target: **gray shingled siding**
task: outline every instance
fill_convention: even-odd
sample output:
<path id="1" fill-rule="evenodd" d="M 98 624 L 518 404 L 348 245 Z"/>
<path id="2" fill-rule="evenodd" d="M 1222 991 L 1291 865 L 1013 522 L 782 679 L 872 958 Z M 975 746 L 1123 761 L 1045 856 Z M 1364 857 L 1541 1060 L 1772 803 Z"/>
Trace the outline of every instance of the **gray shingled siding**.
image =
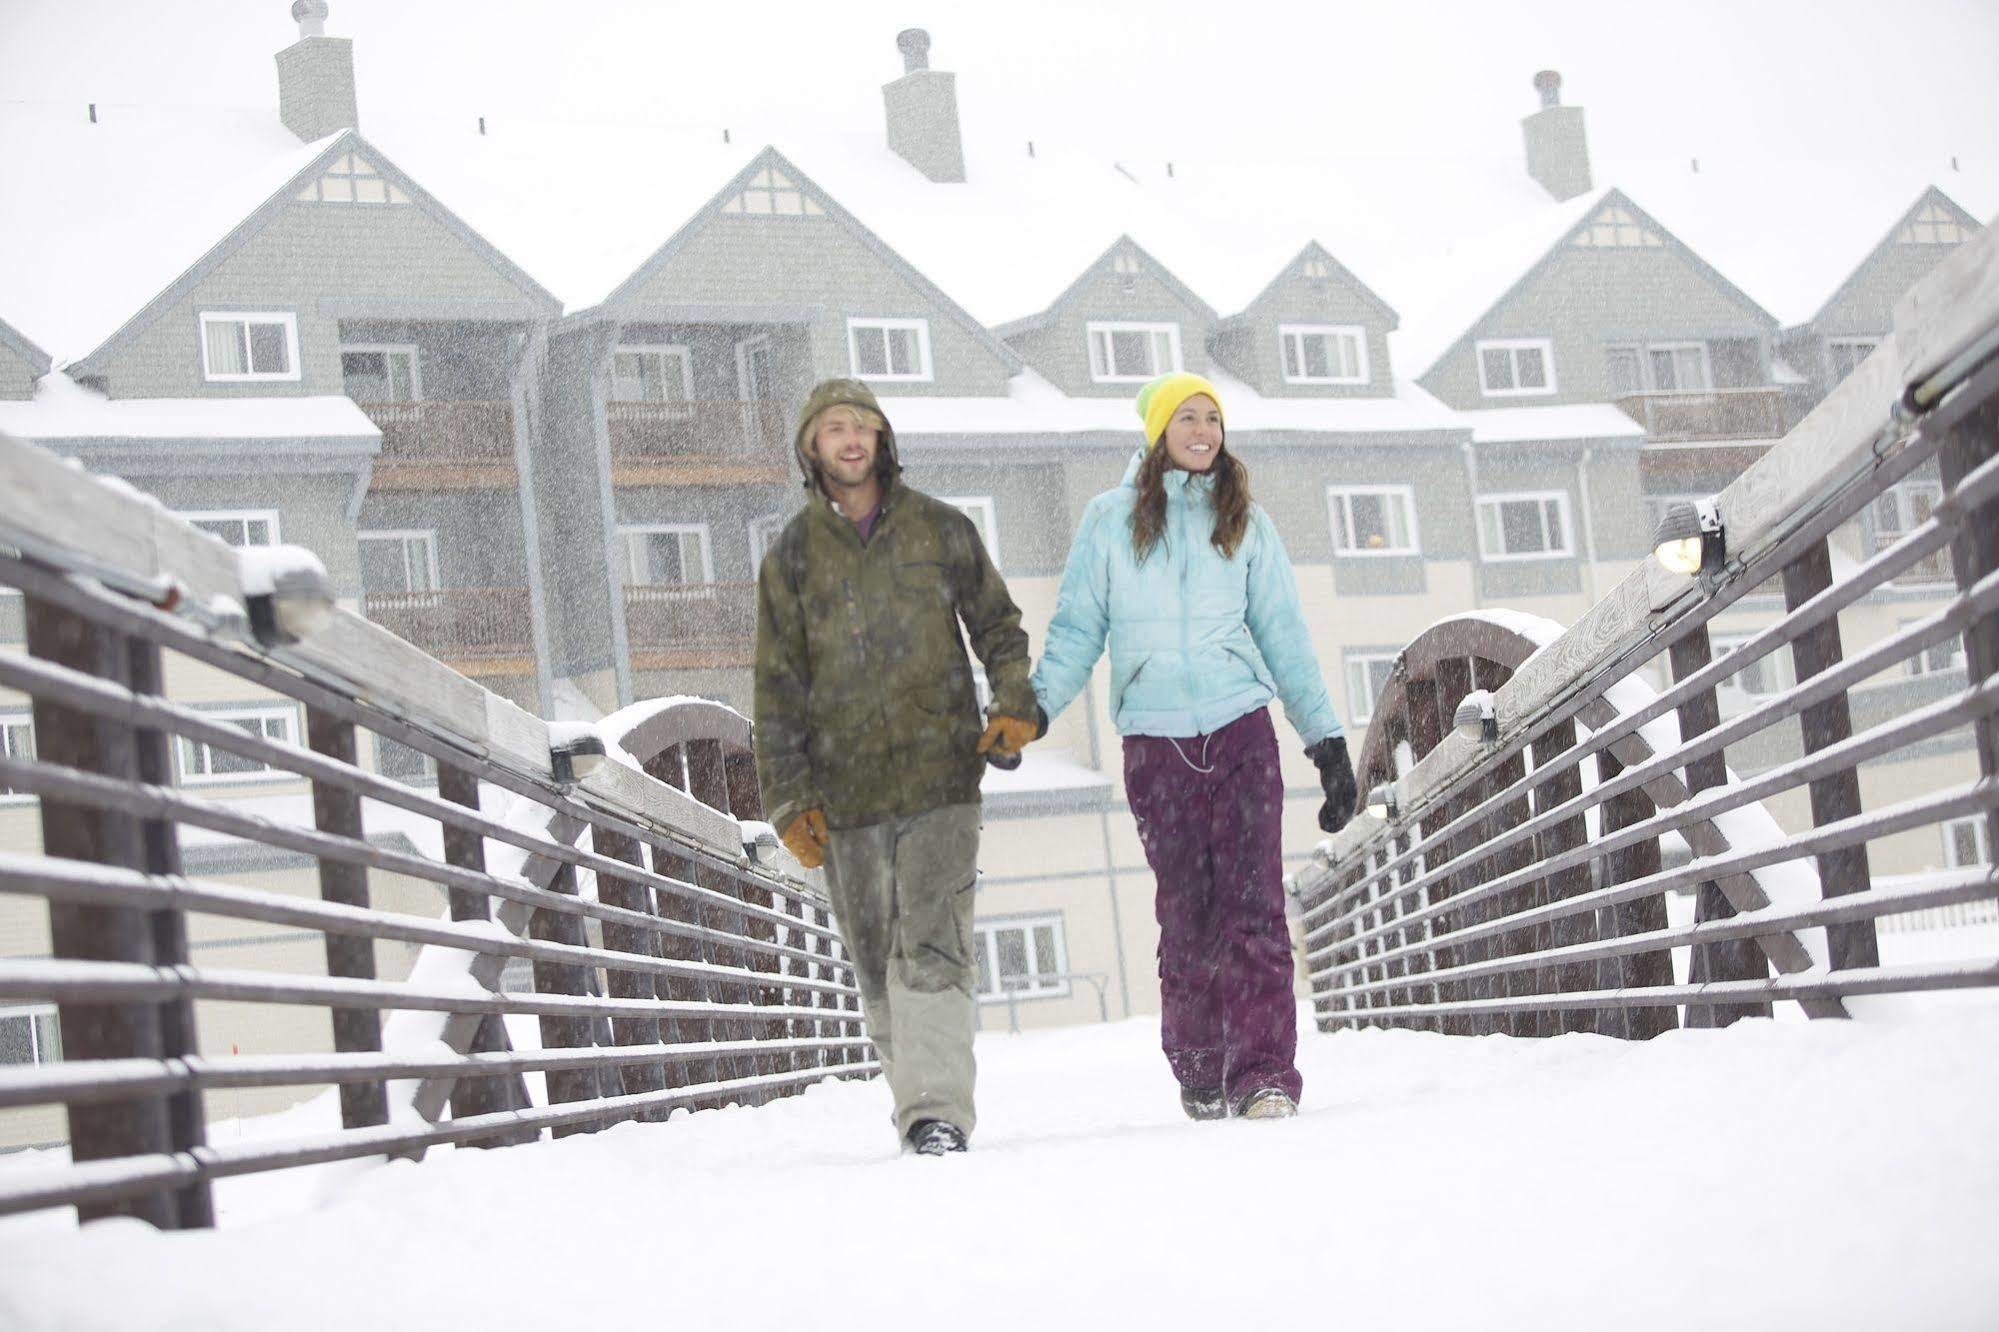
<path id="1" fill-rule="evenodd" d="M 811 330 L 807 325 L 627 323 L 619 331 L 619 346 L 676 346 L 687 348 L 694 401 L 740 401 L 743 393 L 737 357 L 737 346 L 749 338 L 764 337 L 770 341 L 775 383 L 764 387 L 767 396 L 783 405 L 788 428 L 792 414 L 809 392 L 813 379 Z"/>
<path id="2" fill-rule="evenodd" d="M 1096 383 L 1092 378 L 1086 325 L 1098 321 L 1178 324 L 1183 368 L 1204 375 L 1209 367 L 1207 339 L 1210 330 L 1205 316 L 1190 306 L 1150 269 L 1136 274 L 1117 274 L 1106 263 L 1082 289 L 1071 296 L 1047 326 L 1012 337 L 1010 343 L 1032 367 L 1066 393 L 1076 396 L 1131 397 L 1140 385 L 1136 382 Z"/>
<path id="3" fill-rule="evenodd" d="M 1547 558 L 1487 560 L 1480 554 L 1477 573 L 1479 595 L 1485 601 L 1502 603 L 1510 597 L 1579 593 L 1582 589 L 1582 564 L 1593 541 L 1598 560 L 1639 557 L 1650 529 L 1638 491 L 1637 449 L 1599 449 L 1592 452 L 1588 482 L 1593 508 L 1585 514 L 1577 472 L 1582 450 L 1575 445 L 1528 444 L 1509 446 L 1481 446 L 1477 455 L 1479 496 L 1559 492 L 1567 496 L 1570 554 Z M 1478 551 L 1474 514 L 1467 513 L 1462 524 L 1468 551 Z"/>
<path id="4" fill-rule="evenodd" d="M 1007 367 L 970 329 L 853 233 L 831 218 L 711 216 L 628 300 L 634 306 L 789 304 L 815 310 L 810 330 L 811 379 L 853 375 L 846 324 L 849 317 L 920 318 L 927 319 L 933 371 L 930 381 L 878 381 L 877 390 L 896 395 L 998 396 L 1006 393 Z"/>
<path id="5" fill-rule="evenodd" d="M 1000 571 L 1009 578 L 1059 575 L 1065 564 L 1074 530 L 1065 513 L 1064 467 L 1057 462 L 1030 462 L 1005 453 L 978 460 L 962 460 L 918 447 L 906 451 L 905 478 L 914 488 L 941 499 L 991 499 L 996 528 Z"/>
<path id="6" fill-rule="evenodd" d="M 619 527 L 698 524 L 707 526 L 713 579 L 717 583 L 746 583 L 754 581 L 757 572 L 751 563 L 750 525 L 761 518 L 788 517 L 798 509 L 803 493 L 802 487 L 786 484 L 718 486 L 623 486 L 616 492 L 616 514 Z"/>
<path id="7" fill-rule="evenodd" d="M 361 585 L 354 525 L 348 518 L 348 505 L 355 489 L 353 477 L 257 471 L 210 477 L 132 477 L 133 484 L 159 499 L 166 507 L 179 513 L 276 509 L 279 516 L 279 541 L 311 549 L 325 564 L 337 597 L 357 596 Z"/>
<path id="8" fill-rule="evenodd" d="M 1882 338 L 1893 326 L 1893 309 L 1898 300 L 1939 262 L 1957 248 L 1950 244 L 1891 243 L 1872 256 L 1818 316 L 1791 340 L 1793 366 L 1811 382 L 1814 401 L 1837 384 L 1828 340 L 1846 337 Z"/>
<path id="9" fill-rule="evenodd" d="M 526 588 L 527 576 L 519 496 L 513 489 L 372 493 L 363 504 L 358 531 L 428 529 L 435 533 L 434 548 L 442 587 Z M 521 625 L 524 642 L 528 626 Z"/>
<path id="10" fill-rule="evenodd" d="M 509 401 L 512 395 L 508 376 L 516 358 L 515 346 L 521 335 L 518 326 L 464 322 L 412 322 L 345 319 L 336 324 L 340 346 L 415 346 L 420 396 L 427 401 Z"/>
<path id="11" fill-rule="evenodd" d="M 1446 403 L 1459 409 L 1608 401 L 1614 396 L 1606 358 L 1609 345 L 1666 341 L 1767 340 L 1772 332 L 1761 318 L 1709 279 L 1672 248 L 1577 248 L 1565 245 L 1509 299 L 1488 314 L 1419 382 Z M 1475 346 L 1479 340 L 1546 338 L 1553 341 L 1555 394 L 1487 397 L 1481 392 Z M 1746 378 L 1768 383 L 1767 347 Z M 1721 356 L 1713 357 L 1717 386 L 1729 384 Z"/>
<path id="12" fill-rule="evenodd" d="M 33 396 L 33 387 L 37 377 L 36 369 L 3 342 L 0 342 L 0 399 L 24 400 Z"/>
<path id="13" fill-rule="evenodd" d="M 1336 278 L 1306 278 L 1294 269 L 1244 313 L 1247 336 L 1216 344 L 1216 356 L 1234 373 L 1265 395 L 1306 396 L 1343 398 L 1388 396 L 1393 387 L 1388 345 L 1388 325 L 1378 306 Z M 1362 385 L 1292 383 L 1285 379 L 1280 327 L 1291 325 L 1357 325 L 1364 330 L 1369 381 Z"/>
<path id="14" fill-rule="evenodd" d="M 321 312 L 321 300 L 373 296 L 397 300 L 422 299 L 524 302 L 523 293 L 455 231 L 417 206 L 369 206 L 294 202 L 282 207 L 263 228 L 246 239 L 191 291 L 163 311 L 101 366 L 107 392 L 115 398 L 141 397 L 330 395 L 343 392 L 339 353 L 341 334 L 338 320 Z M 199 314 L 204 310 L 287 311 L 297 319 L 301 379 L 208 384 L 203 380 Z"/>

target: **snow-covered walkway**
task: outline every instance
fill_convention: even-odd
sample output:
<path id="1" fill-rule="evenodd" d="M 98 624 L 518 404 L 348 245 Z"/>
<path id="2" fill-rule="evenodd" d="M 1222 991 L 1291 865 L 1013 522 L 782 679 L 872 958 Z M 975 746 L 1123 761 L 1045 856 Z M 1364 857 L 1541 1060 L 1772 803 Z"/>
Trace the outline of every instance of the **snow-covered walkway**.
<path id="1" fill-rule="evenodd" d="M 1725 1032 L 1677 1032 L 1643 1046 L 1578 1035 L 1540 1042 L 1375 1032 L 1304 1036 L 1305 1113 L 1294 1122 L 1191 1124 L 1181 1118 L 1150 1020 L 980 1040 L 982 1116 L 973 1153 L 958 1159 L 897 1158 L 879 1085 L 837 1084 L 762 1110 L 725 1110 L 505 1151 L 441 1153 L 421 1164 L 359 1164 L 281 1186 L 223 1188 L 223 1230 L 167 1236 L 121 1221 L 66 1233 L 44 1222 L 0 1227 L 0 1326 L 11 1329 L 788 1328 L 838 1329 L 1383 1328 L 1991 1328 L 1999 1325 L 1999 1010 L 1972 1006 L 1905 1024 L 1747 1022 Z"/>

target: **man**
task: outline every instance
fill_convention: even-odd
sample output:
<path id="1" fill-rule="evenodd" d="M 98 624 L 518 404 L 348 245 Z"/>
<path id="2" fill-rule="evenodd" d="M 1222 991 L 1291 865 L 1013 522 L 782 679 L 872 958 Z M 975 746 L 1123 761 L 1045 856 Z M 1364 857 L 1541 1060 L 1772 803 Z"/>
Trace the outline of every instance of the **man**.
<path id="1" fill-rule="evenodd" d="M 795 446 L 809 499 L 768 550 L 759 573 L 754 743 L 765 811 L 802 866 L 825 866 L 829 894 L 858 978 L 863 1012 L 894 1100 L 894 1125 L 906 1148 L 929 1156 L 964 1150 L 974 1124 L 972 1043 L 976 981 L 971 933 L 984 754 L 1011 759 L 1039 733 L 1020 616 L 971 521 L 957 509 L 901 484 L 893 434 L 870 390 L 856 380 L 834 379 L 817 385 L 802 412 Z M 991 722 L 981 731 L 965 637 L 984 665 L 993 691 Z"/>

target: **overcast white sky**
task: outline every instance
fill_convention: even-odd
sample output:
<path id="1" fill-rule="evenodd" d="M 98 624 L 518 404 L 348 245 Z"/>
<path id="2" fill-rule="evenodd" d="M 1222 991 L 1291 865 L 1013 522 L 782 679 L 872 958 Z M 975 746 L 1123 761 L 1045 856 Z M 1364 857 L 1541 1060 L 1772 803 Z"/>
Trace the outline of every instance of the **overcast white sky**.
<path id="1" fill-rule="evenodd" d="M 693 4 L 675 0 L 332 0 L 331 33 L 355 38 L 362 118 L 560 118 L 618 135 L 646 122 L 725 126 L 756 142 L 795 127 L 878 129 L 881 84 L 901 73 L 893 35 L 905 25 L 931 29 L 934 67 L 957 71 L 967 135 L 1081 141 L 1125 157 L 1200 155 L 1248 144 L 1350 154 L 1518 152 L 1517 119 L 1533 109 L 1532 72 L 1552 65 L 1566 76 L 1565 100 L 1588 108 L 1592 147 L 1600 156 L 1999 157 L 1999 5 L 1989 0 L 1688 0 L 1644 7 L 1593 0 L 1206 0 L 1069 0 L 894 0 Z M 0 95 L 10 100 L 270 107 L 275 101 L 273 53 L 296 35 L 287 0 L 0 0 Z"/>

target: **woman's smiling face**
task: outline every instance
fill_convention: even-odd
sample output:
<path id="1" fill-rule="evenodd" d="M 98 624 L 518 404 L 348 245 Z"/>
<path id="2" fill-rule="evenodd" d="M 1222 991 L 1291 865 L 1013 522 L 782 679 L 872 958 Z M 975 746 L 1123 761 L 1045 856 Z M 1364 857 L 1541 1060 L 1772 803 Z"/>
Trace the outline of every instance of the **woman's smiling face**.
<path id="1" fill-rule="evenodd" d="M 1209 395 L 1197 393 L 1186 399 L 1169 418 L 1164 434 L 1164 445 L 1173 464 L 1190 472 L 1206 472 L 1220 453 L 1223 440 L 1223 421 L 1219 405 Z"/>

